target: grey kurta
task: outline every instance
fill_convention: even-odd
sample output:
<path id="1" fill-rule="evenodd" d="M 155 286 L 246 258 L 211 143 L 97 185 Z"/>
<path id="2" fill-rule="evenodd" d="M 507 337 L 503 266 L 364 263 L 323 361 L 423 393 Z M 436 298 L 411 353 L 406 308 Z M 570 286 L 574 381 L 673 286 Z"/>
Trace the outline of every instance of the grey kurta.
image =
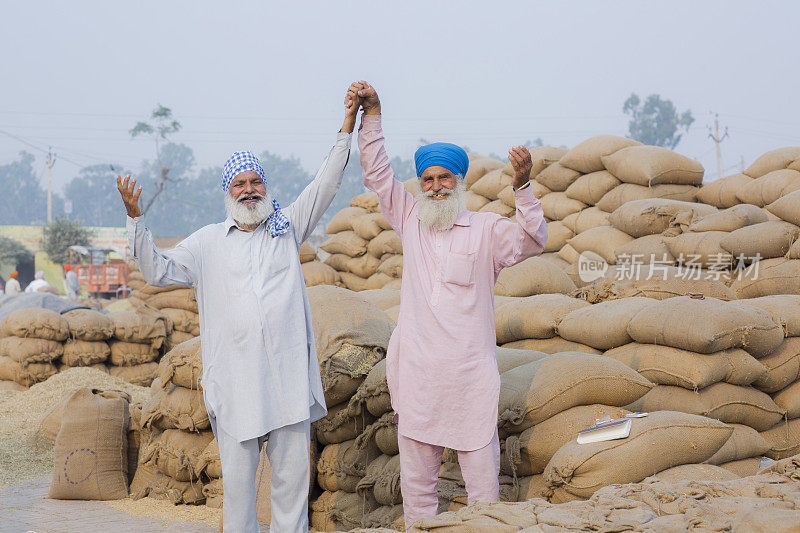
<path id="1" fill-rule="evenodd" d="M 309 304 L 298 254 L 299 246 L 310 234 L 338 191 L 349 156 L 351 134 L 340 132 L 333 147 L 314 180 L 284 212 L 290 221 L 289 231 L 271 239 L 264 222 L 253 232 L 240 229 L 232 219 L 200 228 L 171 250 L 158 251 L 140 217 L 127 221 L 129 246 L 145 280 L 155 286 L 181 285 L 193 287 L 198 301 L 202 346 L 203 370 L 202 385 L 208 414 L 217 417 L 217 424 L 241 442 L 265 435 L 274 429 L 309 419 L 313 422 L 326 414 Z"/>

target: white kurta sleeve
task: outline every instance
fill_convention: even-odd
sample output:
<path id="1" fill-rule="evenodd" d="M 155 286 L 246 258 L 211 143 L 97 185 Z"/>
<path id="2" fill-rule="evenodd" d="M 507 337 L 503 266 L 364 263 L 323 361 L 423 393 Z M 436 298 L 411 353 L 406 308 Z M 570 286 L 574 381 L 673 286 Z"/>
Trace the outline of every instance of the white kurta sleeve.
<path id="1" fill-rule="evenodd" d="M 127 217 L 127 226 L 129 247 L 145 281 L 151 285 L 161 287 L 172 285 L 194 286 L 196 282 L 198 273 L 198 254 L 196 234 L 192 234 L 174 248 L 166 251 L 161 251 L 156 248 L 149 230 L 144 226 L 143 217 L 132 218 Z"/>

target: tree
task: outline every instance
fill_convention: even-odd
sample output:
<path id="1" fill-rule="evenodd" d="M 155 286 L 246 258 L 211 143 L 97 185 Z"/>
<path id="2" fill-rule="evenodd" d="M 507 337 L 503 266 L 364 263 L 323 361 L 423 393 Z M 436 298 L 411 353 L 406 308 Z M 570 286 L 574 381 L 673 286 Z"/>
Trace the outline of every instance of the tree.
<path id="1" fill-rule="evenodd" d="M 285 206 L 294 201 L 300 193 L 312 180 L 313 176 L 303 169 L 298 158 L 292 156 L 288 157 L 283 157 L 265 150 L 260 156 L 260 161 L 266 175 L 266 183 L 267 191 L 278 201 L 281 206 Z"/>
<path id="2" fill-rule="evenodd" d="M 0 204 L 0 219 L 3 224 L 31 224 L 44 223 L 46 216 L 46 194 L 33 167 L 35 159 L 33 155 L 24 151 L 20 153 L 19 159 L 8 164 L 0 165 L 0 189 L 3 195 L 3 200 Z"/>
<path id="3" fill-rule="evenodd" d="M 23 245 L 17 241 L 8 237 L 0 236 L 0 264 L 8 264 L 17 265 L 33 261 L 34 257 L 33 253 Z"/>
<path id="4" fill-rule="evenodd" d="M 658 94 L 650 94 L 643 104 L 638 96 L 633 92 L 623 105 L 623 112 L 631 116 L 629 124 L 629 137 L 645 144 L 665 147 L 674 149 L 683 137 L 679 130 L 686 132 L 694 121 L 690 109 L 679 114 L 671 100 L 662 100 Z"/>
<path id="5" fill-rule="evenodd" d="M 69 247 L 75 245 L 90 247 L 91 243 L 92 233 L 87 229 L 82 226 L 80 222 L 75 221 L 71 221 L 65 217 L 57 217 L 55 221 L 44 228 L 43 249 L 48 255 L 51 260 L 56 263 L 64 264 L 69 261 Z"/>
<path id="6" fill-rule="evenodd" d="M 142 135 L 148 135 L 154 140 L 156 153 L 156 165 L 160 176 L 151 197 L 144 203 L 141 213 L 145 214 L 169 183 L 178 180 L 169 174 L 171 168 L 163 163 L 159 140 L 168 141 L 168 136 L 178 132 L 182 127 L 180 123 L 173 118 L 171 110 L 159 103 L 151 114 L 152 123 L 139 121 L 129 132 L 132 138 Z"/>

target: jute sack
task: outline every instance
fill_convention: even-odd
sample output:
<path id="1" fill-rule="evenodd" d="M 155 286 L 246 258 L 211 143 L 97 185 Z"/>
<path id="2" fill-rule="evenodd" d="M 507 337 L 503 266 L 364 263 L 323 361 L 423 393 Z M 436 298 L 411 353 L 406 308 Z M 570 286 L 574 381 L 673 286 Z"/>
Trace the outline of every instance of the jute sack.
<path id="1" fill-rule="evenodd" d="M 759 457 L 771 449 L 770 443 L 763 438 L 756 430 L 748 426 L 739 424 L 731 424 L 733 431 L 731 435 L 725 443 L 715 454 L 704 462 L 713 465 L 720 465 L 734 461 L 737 461 L 754 457 Z"/>
<path id="2" fill-rule="evenodd" d="M 740 190 L 754 179 L 744 174 L 736 174 L 724 177 L 703 185 L 697 193 L 697 200 L 702 203 L 714 206 L 721 209 L 735 206 L 742 202 L 736 197 L 736 192 Z"/>
<path id="3" fill-rule="evenodd" d="M 763 154 L 744 170 L 744 174 L 754 178 L 757 178 L 774 171 L 787 168 L 793 161 L 800 158 L 800 147 L 786 147 L 769 151 Z"/>
<path id="4" fill-rule="evenodd" d="M 195 313 L 199 312 L 198 306 L 193 289 L 189 288 L 183 288 L 157 294 L 152 296 L 147 299 L 147 304 L 157 309 L 172 308 L 183 309 Z"/>
<path id="5" fill-rule="evenodd" d="M 793 456 L 800 453 L 800 418 L 785 421 L 781 421 L 771 428 L 761 433 L 761 436 L 771 444 L 771 449 L 764 454 L 770 458 L 778 460 Z"/>
<path id="6" fill-rule="evenodd" d="M 360 237 L 366 240 L 371 240 L 382 231 L 392 229 L 391 226 L 382 213 L 368 213 L 353 219 L 352 224 L 353 231 Z"/>
<path id="7" fill-rule="evenodd" d="M 614 254 L 616 258 L 616 263 L 641 264 L 651 264 L 656 263 L 661 264 L 674 265 L 676 260 L 664 242 L 664 237 L 659 234 L 654 235 L 648 235 L 637 238 L 615 249 Z"/>
<path id="8" fill-rule="evenodd" d="M 620 361 L 639 373 L 654 384 L 679 386 L 691 390 L 701 389 L 718 382 L 723 381 L 736 385 L 749 385 L 766 373 L 766 368 L 749 354 L 742 349 L 731 349 L 706 355 L 662 345 L 631 343 L 607 351 L 604 355 Z"/>
<path id="9" fill-rule="evenodd" d="M 223 506 L 223 486 L 222 479 L 212 479 L 211 481 L 202 485 L 202 492 L 206 500 L 205 505 L 211 508 L 221 509 Z"/>
<path id="10" fill-rule="evenodd" d="M 672 184 L 656 185 L 651 187 L 647 187 L 630 183 L 623 183 L 607 193 L 597 202 L 596 206 L 603 211 L 610 213 L 614 211 L 626 203 L 639 200 L 659 198 L 687 202 L 695 202 L 698 188 L 690 185 L 676 185 Z"/>
<path id="11" fill-rule="evenodd" d="M 368 290 L 381 289 L 394 279 L 389 276 L 380 272 L 376 272 L 376 273 L 367 278 L 364 284 L 364 290 Z"/>
<path id="12" fill-rule="evenodd" d="M 82 387 L 74 392 L 66 402 L 54 448 L 55 467 L 48 497 L 56 499 L 109 500 L 122 499 L 128 497 L 127 464 L 127 435 L 130 425 L 130 414 L 127 400 L 113 393 L 106 393 Z"/>
<path id="13" fill-rule="evenodd" d="M 600 350 L 608 350 L 628 343 L 632 340 L 627 331 L 627 324 L 633 316 L 640 312 L 646 312 L 646 309 L 658 301 L 643 297 L 632 297 L 612 300 L 577 309 L 567 314 L 558 322 L 557 333 L 561 338 L 588 345 Z"/>
<path id="14" fill-rule="evenodd" d="M 83 368 L 93 368 L 105 373 L 105 374 L 109 374 L 108 367 L 105 363 L 94 363 L 92 364 L 84 365 Z M 58 373 L 64 372 L 72 367 L 63 363 L 56 364 Z"/>
<path id="15" fill-rule="evenodd" d="M 28 390 L 29 387 L 21 385 L 14 381 L 4 379 L 0 379 L 0 391 L 15 391 L 15 392 Z"/>
<path id="16" fill-rule="evenodd" d="M 488 172 L 503 168 L 504 164 L 500 161 L 487 157 L 479 157 L 470 161 L 468 169 L 464 177 L 465 185 L 468 189 Z"/>
<path id="17" fill-rule="evenodd" d="M 382 359 L 374 365 L 349 401 L 348 408 L 353 415 L 358 415 L 365 409 L 374 416 L 378 417 L 391 410 L 391 404 L 386 376 L 386 360 Z"/>
<path id="18" fill-rule="evenodd" d="M 628 334 L 637 342 L 670 346 L 696 352 L 708 354 L 731 348 L 742 348 L 755 357 L 762 357 L 774 351 L 783 341 L 783 330 L 766 311 L 748 306 L 739 305 L 714 298 L 694 299 L 685 295 L 661 301 L 632 317 L 628 325 Z"/>
<path id="19" fill-rule="evenodd" d="M 545 499 L 546 485 L 542 474 L 536 474 L 536 475 L 520 477 L 518 480 L 518 496 L 517 501 L 524 502 L 534 498 L 538 498 Z"/>
<path id="20" fill-rule="evenodd" d="M 71 367 L 80 366 L 88 366 L 93 364 L 105 362 L 108 358 L 110 354 L 110 348 L 107 342 L 103 341 L 89 341 L 68 339 L 64 344 L 62 359 L 64 364 Z"/>
<path id="21" fill-rule="evenodd" d="M 542 185 L 555 192 L 563 192 L 581 176 L 581 173 L 561 165 L 558 163 L 553 163 L 536 175 L 535 180 Z"/>
<path id="22" fill-rule="evenodd" d="M 368 213 L 368 210 L 362 207 L 356 207 L 350 206 L 342 209 L 333 216 L 326 229 L 326 234 L 336 234 L 345 231 L 349 231 L 353 229 L 353 221 L 358 218 Z"/>
<path id="23" fill-rule="evenodd" d="M 316 252 L 312 246 L 308 242 L 304 242 L 299 246 L 298 252 L 301 264 L 304 263 L 316 260 L 317 258 Z"/>
<path id="24" fill-rule="evenodd" d="M 621 181 L 646 186 L 665 184 L 701 185 L 704 173 L 703 166 L 698 162 L 663 147 L 653 146 L 632 146 L 617 151 L 612 154 L 601 158 L 604 167 Z"/>
<path id="25" fill-rule="evenodd" d="M 572 214 L 579 212 L 589 206 L 577 200 L 567 197 L 564 192 L 552 192 L 540 198 L 543 211 L 545 217 L 551 220 L 561 220 Z"/>
<path id="26" fill-rule="evenodd" d="M 349 272 L 343 271 L 339 273 L 341 281 L 345 288 L 351 291 L 358 292 L 365 290 L 367 280 Z"/>
<path id="27" fill-rule="evenodd" d="M 568 293 L 575 289 L 575 285 L 560 268 L 545 260 L 535 257 L 531 257 L 513 266 L 503 269 L 498 276 L 495 286 L 495 295 L 523 297 L 539 294 Z"/>
<path id="28" fill-rule="evenodd" d="M 144 405 L 142 415 L 142 425 L 147 428 L 168 429 L 177 429 L 196 432 L 210 428 L 210 422 L 204 403 L 202 391 L 189 389 L 168 384 L 168 389 L 157 391 Z"/>
<path id="29" fill-rule="evenodd" d="M 719 466 L 735 474 L 740 477 L 746 477 L 756 475 L 760 469 L 761 457 L 753 457 L 751 458 L 738 460 L 720 464 Z"/>
<path id="30" fill-rule="evenodd" d="M 159 373 L 162 388 L 167 389 L 170 383 L 190 389 L 202 389 L 200 382 L 202 378 L 202 358 L 200 337 L 195 337 L 173 347 L 168 353 L 163 356 L 159 363 Z"/>
<path id="31" fill-rule="evenodd" d="M 388 455 L 395 455 L 399 454 L 398 431 L 398 426 L 393 423 L 389 423 L 377 428 L 375 435 L 375 442 L 381 453 Z"/>
<path id="32" fill-rule="evenodd" d="M 400 467 L 399 456 L 379 455 L 370 462 L 362 479 L 358 481 L 356 492 L 363 498 L 368 499 L 372 497 L 379 503 L 385 505 L 396 505 L 402 503 L 402 497 L 400 489 Z"/>
<path id="33" fill-rule="evenodd" d="M 791 419 L 800 418 L 800 380 L 792 383 L 773 395 L 773 399 L 778 406 L 786 412 L 786 418 Z"/>
<path id="34" fill-rule="evenodd" d="M 0 333 L 5 337 L 10 336 L 45 339 L 59 341 L 65 340 L 69 335 L 69 328 L 68 323 L 59 313 L 43 308 L 28 308 L 18 310 L 11 313 L 3 320 L 0 326 Z"/>
<path id="35" fill-rule="evenodd" d="M 367 246 L 368 242 L 357 235 L 351 230 L 345 230 L 330 236 L 319 248 L 331 254 L 341 253 L 350 257 L 356 257 L 364 254 L 367 250 Z"/>
<path id="36" fill-rule="evenodd" d="M 347 262 L 351 259 L 349 256 L 339 253 L 329 255 L 329 257 L 325 259 L 324 264 L 325 264 L 340 272 L 347 271 Z"/>
<path id="37" fill-rule="evenodd" d="M 753 180 L 737 192 L 737 198 L 742 202 L 764 207 L 774 202 L 780 198 L 800 188 L 800 172 L 788 169 L 783 169 L 770 172 L 758 178 Z"/>
<path id="38" fill-rule="evenodd" d="M 368 278 L 377 272 L 377 269 L 380 263 L 380 259 L 369 254 L 365 254 L 361 256 L 348 259 L 346 267 L 348 271 L 362 278 Z"/>
<path id="39" fill-rule="evenodd" d="M 65 313 L 61 316 L 67 321 L 71 337 L 81 340 L 88 341 L 100 341 L 110 339 L 114 333 L 114 323 L 109 316 L 92 309 L 76 309 Z"/>
<path id="40" fill-rule="evenodd" d="M 511 217 L 514 215 L 515 211 L 514 207 L 507 205 L 498 199 L 490 202 L 480 208 L 478 212 L 489 212 L 497 214 L 503 217 Z"/>
<path id="41" fill-rule="evenodd" d="M 608 171 L 602 170 L 586 174 L 576 179 L 565 191 L 567 197 L 580 201 L 587 205 L 595 205 L 608 192 L 622 183 Z"/>
<path id="42" fill-rule="evenodd" d="M 622 418 L 628 411 L 620 407 L 593 404 L 573 407 L 559 413 L 527 429 L 518 435 L 511 435 L 506 439 L 501 460 L 501 473 L 514 476 L 529 476 L 543 472 L 547 464 L 560 447 L 576 437 L 578 432 L 592 425 L 596 420 L 605 417 Z"/>
<path id="43" fill-rule="evenodd" d="M 591 305 L 584 301 L 561 294 L 539 294 L 532 296 L 514 299 L 514 301 L 495 309 L 496 340 L 498 344 L 502 344 L 523 339 L 538 338 L 549 338 L 557 336 L 556 327 L 559 320 L 569 313 Z"/>
<path id="44" fill-rule="evenodd" d="M 723 231 L 705 231 L 697 233 L 683 233 L 674 237 L 665 237 L 663 241 L 671 254 L 679 263 L 696 268 L 695 266 L 717 270 L 728 270 L 734 266 L 735 257 L 721 246 L 721 242 L 729 240 L 731 234 Z"/>
<path id="45" fill-rule="evenodd" d="M 715 420 L 691 414 L 667 411 L 649 413 L 648 417 L 633 420 L 629 437 L 624 439 L 578 445 L 576 441 L 568 442 L 557 451 L 545 469 L 544 476 L 550 494 L 560 487 L 572 495 L 588 498 L 601 487 L 613 484 L 636 483 L 651 475 L 677 465 L 703 462 L 714 454 L 729 438 L 733 428 Z"/>
<path id="46" fill-rule="evenodd" d="M 666 469 L 652 476 L 661 481 L 669 483 L 678 483 L 684 481 L 702 481 L 721 482 L 739 479 L 739 476 L 723 468 L 710 464 L 685 464 Z"/>
<path id="47" fill-rule="evenodd" d="M 470 187 L 471 191 L 491 200 L 497 200 L 499 192 L 511 183 L 513 178 L 508 175 L 503 173 L 501 168 L 487 172 Z"/>
<path id="48" fill-rule="evenodd" d="M 580 255 L 573 247 L 568 244 L 566 244 L 555 254 L 560 258 L 570 265 L 576 263 L 580 259 Z"/>
<path id="49" fill-rule="evenodd" d="M 54 405 L 41 417 L 37 431 L 37 435 L 41 436 L 51 444 L 54 444 L 59 430 L 61 426 L 61 422 L 65 407 L 71 396 L 71 393 Z M 110 389 L 91 389 L 93 394 L 97 394 L 101 395 L 105 398 L 121 398 L 130 403 L 131 399 L 130 395 L 122 391 Z M 137 409 L 133 406 L 129 405 L 129 413 L 131 418 L 130 429 L 134 428 L 134 414 Z M 131 465 L 129 462 L 129 473 L 131 469 Z"/>
<path id="50" fill-rule="evenodd" d="M 213 439 L 212 431 L 206 431 L 199 433 L 184 432 L 177 429 L 167 429 L 155 437 L 141 450 L 140 463 L 146 465 L 153 465 L 160 471 L 178 481 L 194 481 L 198 479 L 202 470 L 201 456 L 209 442 Z"/>
<path id="51" fill-rule="evenodd" d="M 109 343 L 110 349 L 110 364 L 118 366 L 129 366 L 146 363 L 156 360 L 159 355 L 159 350 L 150 344 L 113 340 Z"/>
<path id="52" fill-rule="evenodd" d="M 167 318 L 162 315 L 152 312 L 148 312 L 140 310 L 134 311 L 118 311 L 108 314 L 115 326 L 114 338 L 121 341 L 141 343 L 148 343 L 155 349 L 160 348 L 164 341 L 168 330 L 166 322 Z"/>
<path id="53" fill-rule="evenodd" d="M 498 427 L 508 433 L 518 433 L 562 411 L 574 406 L 596 404 L 619 406 L 630 404 L 650 390 L 654 386 L 643 377 L 622 363 L 606 357 L 575 352 L 566 352 L 552 355 L 544 359 L 517 367 L 502 374 L 499 401 L 499 420 Z"/>
<path id="54" fill-rule="evenodd" d="M 374 192 L 368 191 L 351 199 L 350 204 L 351 207 L 362 207 L 368 212 L 379 212 L 379 200 L 377 194 Z"/>
<path id="55" fill-rule="evenodd" d="M 783 220 L 791 223 L 796 226 L 800 226 L 800 191 L 794 191 L 784 196 L 769 204 L 766 208 L 769 212 L 777 216 Z"/>
<path id="56" fill-rule="evenodd" d="M 769 221 L 768 217 L 761 208 L 750 204 L 739 204 L 724 210 L 703 216 L 695 222 L 690 225 L 688 229 L 692 232 L 720 231 L 731 232 L 751 225 Z"/>
<path id="57" fill-rule="evenodd" d="M 559 256 L 557 252 L 548 252 L 538 255 L 543 259 L 547 260 L 560 268 L 565 269 L 567 268 L 572 264 L 567 261 Z"/>
<path id="58" fill-rule="evenodd" d="M 381 454 L 374 441 L 361 448 L 356 447 L 355 439 L 340 443 L 327 445 L 323 449 L 317 463 L 317 480 L 321 489 L 332 492 L 343 490 L 349 492 L 356 492 L 356 488 L 359 482 L 365 475 L 369 464 Z"/>
<path id="59" fill-rule="evenodd" d="M 386 258 L 382 259 L 378 267 L 378 272 L 385 274 L 393 278 L 402 278 L 403 266 L 403 256 L 401 255 L 387 254 Z M 399 304 L 399 302 L 395 305 Z"/>
<path id="60" fill-rule="evenodd" d="M 641 146 L 642 143 L 628 138 L 610 135 L 599 135 L 590 138 L 580 143 L 568 151 L 558 162 L 564 166 L 585 174 L 604 170 L 605 167 L 602 161 L 603 157 L 611 155 L 624 148 L 635 146 Z"/>
<path id="61" fill-rule="evenodd" d="M 348 531 L 361 527 L 364 517 L 376 509 L 379 505 L 373 498 L 363 499 L 357 494 L 343 491 L 331 492 L 325 491 L 315 500 L 311 502 L 311 514 L 310 523 L 312 528 L 317 531 Z"/>
<path id="62" fill-rule="evenodd" d="M 575 234 L 560 221 L 547 222 L 548 234 L 544 252 L 554 252 L 560 250 Z"/>
<path id="63" fill-rule="evenodd" d="M 596 349 L 586 345 L 566 340 L 559 337 L 554 337 L 547 339 L 524 339 L 503 344 L 502 347 L 518 350 L 528 350 L 552 354 L 572 351 L 590 354 L 601 354 L 602 352 Z"/>
<path id="64" fill-rule="evenodd" d="M 800 259 L 800 239 L 798 239 L 792 246 L 787 254 L 787 258 L 792 259 Z"/>
<path id="65" fill-rule="evenodd" d="M 531 179 L 535 178 L 539 173 L 549 166 L 557 162 L 566 154 L 568 150 L 562 147 L 544 146 L 530 149 L 532 161 Z M 509 175 L 513 172 L 506 171 Z"/>
<path id="66" fill-rule="evenodd" d="M 743 257 L 746 262 L 754 262 L 756 258 L 765 259 L 782 257 L 786 255 L 792 244 L 800 234 L 800 227 L 783 221 L 768 221 L 744 227 L 734 231 L 720 241 L 720 246 L 737 258 Z"/>
<path id="67" fill-rule="evenodd" d="M 353 416 L 348 409 L 348 403 L 344 402 L 329 408 L 327 415 L 313 424 L 316 430 L 318 442 L 322 445 L 338 443 L 354 439 L 360 435 L 368 425 L 375 421 L 375 417 L 366 412 Z"/>
<path id="68" fill-rule="evenodd" d="M 137 475 L 131 486 L 131 497 L 135 500 L 148 496 L 155 499 L 166 500 L 176 505 L 181 504 L 198 505 L 206 501 L 202 490 L 203 486 L 198 482 L 181 482 L 158 471 L 154 466 L 146 465 L 140 465 L 137 471 Z"/>
<path id="69" fill-rule="evenodd" d="M 775 425 L 783 416 L 783 410 L 766 394 L 751 387 L 738 386 L 720 382 L 695 392 L 683 388 L 664 385 L 658 385 L 642 397 L 641 408 L 645 412 L 662 411 L 680 411 L 709 417 L 728 423 L 737 423 L 749 426 L 759 431 L 763 431 Z"/>
<path id="70" fill-rule="evenodd" d="M 14 381 L 21 385 L 28 387 L 34 384 L 45 380 L 57 373 L 57 368 L 51 363 L 31 363 L 23 365 L 9 357 L 0 356 L 0 380 Z"/>
<path id="71" fill-rule="evenodd" d="M 209 477 L 213 479 L 222 478 L 222 469 L 218 443 L 214 437 L 208 444 L 201 454 L 200 464 L 199 469 Z"/>
<path id="72" fill-rule="evenodd" d="M 589 229 L 600 226 L 605 226 L 610 225 L 609 218 L 609 213 L 603 211 L 596 207 L 589 207 L 577 213 L 574 213 L 564 218 L 562 222 L 565 226 L 576 234 L 578 234 Z"/>
<path id="73" fill-rule="evenodd" d="M 694 220 L 715 213 L 716 209 L 710 206 L 690 202 L 673 200 L 662 198 L 652 198 L 650 199 L 634 200 L 626 203 L 613 211 L 609 217 L 610 223 L 618 229 L 634 237 L 640 237 L 664 232 L 677 215 L 688 212 Z"/>
<path id="74" fill-rule="evenodd" d="M 169 351 L 179 344 L 198 337 L 198 336 L 188 333 L 176 330 L 173 330 L 168 336 L 165 341 L 164 346 L 164 350 L 168 352 Z"/>
<path id="75" fill-rule="evenodd" d="M 161 311 L 172 321 L 174 330 L 190 333 L 196 336 L 200 336 L 199 315 L 195 313 L 181 309 L 166 308 Z"/>
<path id="76" fill-rule="evenodd" d="M 117 377 L 125 381 L 136 385 L 149 387 L 158 374 L 158 363 L 152 362 L 129 366 L 109 366 L 108 369 L 110 375 Z"/>
<path id="77" fill-rule="evenodd" d="M 9 336 L 0 338 L 0 357 L 7 357 L 15 361 L 24 365 L 32 363 L 49 363 L 59 358 L 64 352 L 63 344 L 57 341 L 44 339 Z"/>
<path id="78" fill-rule="evenodd" d="M 324 263 L 317 261 L 313 261 L 301 264 L 301 269 L 303 274 L 304 282 L 307 287 L 323 284 L 332 285 L 336 283 L 340 280 L 340 275 L 332 268 Z"/>
<path id="79" fill-rule="evenodd" d="M 321 364 L 321 373 L 323 389 L 328 407 L 344 402 L 351 398 L 369 373 L 374 365 L 385 357 L 385 349 L 378 346 L 357 346 L 345 342 L 336 353 Z"/>
<path id="80" fill-rule="evenodd" d="M 776 259 L 765 259 L 755 263 L 742 272 L 732 284 L 731 288 L 738 298 L 753 298 L 771 295 L 800 295 L 800 260 L 793 259 L 774 258 Z"/>
<path id="81" fill-rule="evenodd" d="M 780 347 L 773 352 L 759 360 L 767 369 L 767 373 L 753 383 L 754 387 L 766 393 L 774 393 L 783 389 L 800 378 L 800 337 L 786 338 Z"/>
<path id="82" fill-rule="evenodd" d="M 469 190 L 464 193 L 465 207 L 470 211 L 476 212 L 491 201 L 489 199 L 484 197 Z"/>
<path id="83" fill-rule="evenodd" d="M 580 233 L 567 241 L 579 254 L 585 252 L 593 252 L 601 257 L 609 264 L 615 264 L 616 258 L 614 251 L 621 246 L 630 243 L 634 238 L 613 226 L 599 226 Z"/>
<path id="84" fill-rule="evenodd" d="M 501 374 L 516 367 L 546 358 L 550 355 L 546 353 L 533 350 L 497 347 L 497 360 L 498 372 Z"/>
<path id="85" fill-rule="evenodd" d="M 387 230 L 382 232 L 376 237 L 370 241 L 367 247 L 367 251 L 376 258 L 380 258 L 385 254 L 402 254 L 402 243 L 399 235 L 393 230 Z"/>
<path id="86" fill-rule="evenodd" d="M 380 506 L 363 518 L 363 526 L 366 528 L 385 528 L 391 531 L 404 531 L 404 514 L 402 505 L 395 505 L 391 506 Z"/>

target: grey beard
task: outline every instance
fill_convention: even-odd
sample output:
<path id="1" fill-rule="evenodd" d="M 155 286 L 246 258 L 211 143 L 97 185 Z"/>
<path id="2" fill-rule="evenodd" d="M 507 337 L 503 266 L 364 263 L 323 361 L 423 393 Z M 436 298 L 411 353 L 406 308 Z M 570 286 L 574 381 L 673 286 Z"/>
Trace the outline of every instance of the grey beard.
<path id="1" fill-rule="evenodd" d="M 246 226 L 251 226 L 259 224 L 265 220 L 271 213 L 271 202 L 267 197 L 256 194 L 253 196 L 258 196 L 259 200 L 253 207 L 249 207 L 235 199 L 227 192 L 225 192 L 224 199 L 226 214 L 238 224 Z"/>
<path id="2" fill-rule="evenodd" d="M 449 230 L 454 224 L 459 214 L 465 207 L 464 197 L 466 191 L 466 187 L 462 179 L 458 179 L 455 189 L 448 189 L 444 188 L 439 191 L 447 194 L 447 198 L 440 200 L 433 200 L 432 196 L 437 193 L 435 191 L 421 192 L 416 195 L 421 224 L 428 228 L 440 231 Z"/>

